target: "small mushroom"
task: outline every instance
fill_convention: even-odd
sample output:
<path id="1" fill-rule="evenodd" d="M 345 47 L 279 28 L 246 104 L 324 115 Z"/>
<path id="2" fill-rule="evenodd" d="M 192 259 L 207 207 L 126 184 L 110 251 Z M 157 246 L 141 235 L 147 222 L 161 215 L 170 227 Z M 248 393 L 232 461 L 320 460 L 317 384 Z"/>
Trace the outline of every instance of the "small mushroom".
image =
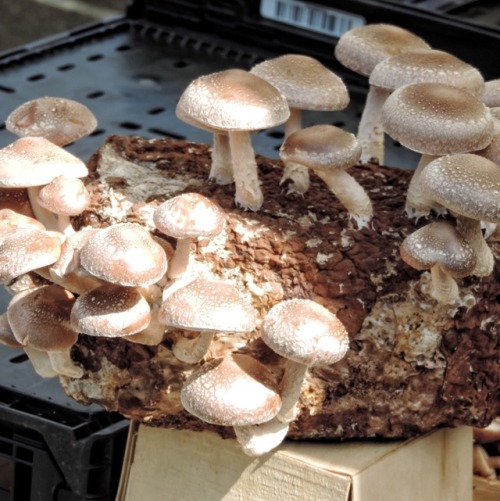
<path id="1" fill-rule="evenodd" d="M 9 114 L 5 123 L 7 130 L 20 137 L 30 136 L 35 137 L 42 137 L 59 146 L 64 146 L 92 133 L 97 125 L 97 121 L 90 109 L 81 103 L 67 98 L 46 96 L 25 102 Z"/>
<path id="2" fill-rule="evenodd" d="M 261 329 L 262 340 L 276 353 L 287 359 L 285 371 L 281 384 L 282 407 L 276 418 L 285 423 L 290 423 L 295 419 L 298 412 L 297 405 L 305 376 L 309 367 L 330 365 L 336 363 L 345 356 L 349 346 L 348 334 L 344 326 L 337 316 L 319 304 L 307 299 L 290 299 L 277 304 L 270 309 L 264 319 Z"/>
<path id="3" fill-rule="evenodd" d="M 400 249 L 402 259 L 410 266 L 418 270 L 431 269 L 432 285 L 431 296 L 441 303 L 450 304 L 455 303 L 459 296 L 458 286 L 454 278 L 461 278 L 471 274 L 476 264 L 476 258 L 472 247 L 462 238 L 451 224 L 443 222 L 433 222 L 417 230 L 404 239 Z"/>
<path id="4" fill-rule="evenodd" d="M 285 162 L 291 161 L 305 166 L 314 171 L 327 185 L 347 209 L 350 217 L 355 219 L 359 228 L 366 227 L 373 215 L 372 204 L 364 189 L 346 170 L 356 164 L 361 154 L 361 148 L 355 136 L 337 127 L 330 125 L 316 125 L 294 132 L 285 140 L 280 149 L 280 157 Z"/>
<path id="5" fill-rule="evenodd" d="M 423 170 L 419 178 L 420 188 L 425 197 L 440 204 L 449 210 L 456 217 L 457 231 L 472 247 L 476 256 L 476 265 L 471 274 L 482 277 L 490 275 L 494 267 L 494 255 L 484 239 L 481 228 L 481 221 L 500 224 L 500 170 L 499 166 L 487 159 L 471 153 L 447 155 L 430 162 Z"/>
<path id="6" fill-rule="evenodd" d="M 430 200 L 422 193 L 418 179 L 427 164 L 439 156 L 457 153 L 465 153 L 485 148 L 493 140 L 494 124 L 490 111 L 479 100 L 469 93 L 450 85 L 432 82 L 407 84 L 395 90 L 387 99 L 382 109 L 381 119 L 383 128 L 392 138 L 411 150 L 421 153 L 422 155 L 408 188 L 406 204 L 406 211 L 409 217 L 419 217 L 428 215 L 436 200 Z"/>
<path id="7" fill-rule="evenodd" d="M 335 111 L 345 109 L 349 103 L 349 96 L 348 91 L 342 79 L 314 58 L 309 56 L 297 54 L 286 54 L 275 58 L 264 60 L 253 67 L 250 72 L 266 80 L 280 91 L 286 99 L 290 108 L 290 116 L 285 123 L 285 138 L 294 132 L 302 128 L 302 110 L 321 111 Z M 309 174 L 306 167 L 290 163 L 286 163 L 281 183 L 288 179 L 293 180 L 290 189 L 302 194 L 306 192 L 309 186 Z"/>
<path id="8" fill-rule="evenodd" d="M 377 23 L 379 24 L 370 24 L 354 28 L 346 32 L 339 38 L 334 51 L 335 56 L 340 63 L 349 69 L 368 78 L 377 64 L 387 58 L 410 50 L 430 48 L 424 40 L 407 30 L 391 24 Z M 382 93 L 382 102 L 386 95 L 385 91 L 381 91 L 379 87 L 370 86 L 368 92 L 364 109 L 359 123 L 357 136 L 362 148 L 361 160 L 365 162 L 374 159 L 380 163 L 384 162 L 384 139 L 383 130 L 380 124 L 380 104 L 381 98 L 378 93 Z"/>
<path id="9" fill-rule="evenodd" d="M 200 237 L 213 238 L 222 232 L 226 218 L 224 211 L 216 204 L 202 195 L 195 193 L 185 193 L 174 197 L 162 203 L 154 212 L 153 219 L 155 226 L 164 234 L 178 239 L 174 255 L 170 261 L 167 274 L 169 278 L 177 278 L 183 274 L 188 267 L 189 261 L 190 245 L 193 240 Z"/>
<path id="10" fill-rule="evenodd" d="M 497 477 L 495 469 L 490 463 L 490 458 L 486 450 L 482 445 L 478 444 L 474 444 L 473 449 L 473 469 L 474 473 L 482 477 L 492 480 L 496 479 Z"/>
<path id="11" fill-rule="evenodd" d="M 235 203 L 245 209 L 256 211 L 262 207 L 263 196 L 258 177 L 258 170 L 251 142 L 250 133 L 257 130 L 270 128 L 284 123 L 289 117 L 289 107 L 283 95 L 273 86 L 261 78 L 246 71 L 238 69 L 230 69 L 199 77 L 190 83 L 181 96 L 176 109 L 177 116 L 193 124 L 228 135 L 233 166 L 233 173 L 235 184 Z"/>
<path id="12" fill-rule="evenodd" d="M 175 356 L 180 360 L 189 363 L 196 363 L 202 360 L 208 350 L 213 337 L 218 333 L 250 332 L 256 328 L 256 313 L 251 303 L 243 298 L 236 287 L 231 283 L 219 280 L 198 278 L 166 295 L 159 310 L 159 320 L 164 326 L 198 332 L 198 336 L 194 339 L 180 338 L 172 348 Z"/>

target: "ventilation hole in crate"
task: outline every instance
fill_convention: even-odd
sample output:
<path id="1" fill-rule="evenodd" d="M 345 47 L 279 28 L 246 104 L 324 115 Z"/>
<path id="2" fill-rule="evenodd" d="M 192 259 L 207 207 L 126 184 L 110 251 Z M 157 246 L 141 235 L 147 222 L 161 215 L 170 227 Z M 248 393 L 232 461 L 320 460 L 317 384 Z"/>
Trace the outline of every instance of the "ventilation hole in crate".
<path id="1" fill-rule="evenodd" d="M 151 133 L 169 138 L 180 140 L 185 140 L 186 138 L 185 136 L 173 133 L 169 131 L 158 128 L 151 128 L 147 131 Z"/>
<path id="2" fill-rule="evenodd" d="M 105 134 L 105 129 L 96 129 L 89 135 L 92 137 L 93 137 Z"/>
<path id="3" fill-rule="evenodd" d="M 89 93 L 86 97 L 90 99 L 95 99 L 101 97 L 105 94 L 103 91 L 96 91 Z"/>
<path id="4" fill-rule="evenodd" d="M 41 73 L 33 75 L 32 75 L 27 78 L 27 80 L 33 82 L 33 81 L 37 81 L 41 80 L 45 78 L 45 75 Z"/>
<path id="5" fill-rule="evenodd" d="M 97 61 L 104 58 L 104 55 L 100 54 L 93 54 L 95 55 L 88 56 L 87 59 L 89 61 Z"/>
<path id="6" fill-rule="evenodd" d="M 130 50 L 133 48 L 130 45 L 126 44 L 117 46 L 115 50 L 119 52 L 125 52 Z"/>
<path id="7" fill-rule="evenodd" d="M 190 65 L 190 63 L 186 61 L 182 60 L 178 61 L 177 61 L 172 65 L 176 68 L 184 68 Z"/>
<path id="8" fill-rule="evenodd" d="M 106 455 L 106 449 L 105 447 L 106 443 L 101 440 L 96 440 L 92 445 L 90 450 L 89 461 L 90 465 L 95 466 L 102 464 L 103 459 Z"/>
<path id="9" fill-rule="evenodd" d="M 4 440 L 0 440 L 0 454 L 8 455 L 12 455 L 13 451 L 13 448 L 12 443 L 8 442 Z"/>
<path id="10" fill-rule="evenodd" d="M 337 127 L 340 128 L 344 128 L 346 125 L 347 124 L 343 121 L 334 121 L 336 122 L 332 122 L 332 125 Z"/>
<path id="11" fill-rule="evenodd" d="M 275 139 L 283 139 L 284 137 L 284 132 L 280 131 L 270 131 L 266 133 L 267 136 L 272 138 Z"/>
<path id="12" fill-rule="evenodd" d="M 71 70 L 75 68 L 75 65 L 70 63 L 62 65 L 57 68 L 58 71 L 62 71 L 63 72 Z"/>
<path id="13" fill-rule="evenodd" d="M 16 482 L 15 489 L 15 499 L 24 499 L 26 500 L 31 499 L 32 491 L 31 493 L 32 477 L 32 467 L 18 462 L 15 466 L 15 478 L 22 479 L 22 482 Z"/>
<path id="14" fill-rule="evenodd" d="M 6 126 L 4 122 L 3 122 L 1 123 L 0 124 L 0 130 L 5 130 L 6 128 Z"/>
<path id="15" fill-rule="evenodd" d="M 0 92 L 8 93 L 10 94 L 15 93 L 15 89 L 13 89 L 13 88 L 0 85 Z"/>
<path id="16" fill-rule="evenodd" d="M 165 108 L 161 107 L 157 107 L 152 109 L 151 109 L 146 112 L 150 115 L 157 115 L 162 113 L 166 111 Z"/>
<path id="17" fill-rule="evenodd" d="M 27 361 L 28 361 L 28 356 L 24 353 L 14 357 L 9 360 L 12 363 L 16 364 L 23 363 Z"/>
<path id="18" fill-rule="evenodd" d="M 129 130 L 137 130 L 141 129 L 141 125 L 137 124 L 138 123 L 131 122 L 125 121 L 127 122 L 122 122 L 118 125 L 122 128 Z"/>
<path id="19" fill-rule="evenodd" d="M 17 446 L 16 451 L 16 458 L 28 462 L 32 462 L 34 457 L 33 452 L 32 450 L 22 447 Z"/>

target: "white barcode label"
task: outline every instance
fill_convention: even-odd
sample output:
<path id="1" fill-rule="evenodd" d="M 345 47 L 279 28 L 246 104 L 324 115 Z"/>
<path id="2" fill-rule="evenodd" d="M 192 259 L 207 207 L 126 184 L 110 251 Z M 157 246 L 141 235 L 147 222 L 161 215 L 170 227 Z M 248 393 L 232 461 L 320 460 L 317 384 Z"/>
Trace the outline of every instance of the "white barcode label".
<path id="1" fill-rule="evenodd" d="M 366 24 L 365 20 L 362 16 L 354 15 L 350 13 L 314 4 L 302 2 L 294 0 L 262 0 L 260 6 L 260 13 L 262 17 L 298 27 L 311 31 L 317 32 L 337 37 L 353 28 Z"/>

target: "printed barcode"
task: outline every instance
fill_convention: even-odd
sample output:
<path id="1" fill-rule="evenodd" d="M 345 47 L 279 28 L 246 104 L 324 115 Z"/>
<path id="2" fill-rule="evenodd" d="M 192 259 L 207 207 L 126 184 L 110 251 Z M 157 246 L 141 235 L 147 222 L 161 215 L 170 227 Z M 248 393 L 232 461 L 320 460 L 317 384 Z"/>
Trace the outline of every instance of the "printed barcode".
<path id="1" fill-rule="evenodd" d="M 318 32 L 338 37 L 347 31 L 355 27 L 364 25 L 365 21 L 363 17 L 355 15 L 334 9 L 322 7 L 316 4 L 312 4 L 301 2 L 294 0 L 262 0 L 260 7 L 260 12 L 263 17 L 312 31 Z"/>

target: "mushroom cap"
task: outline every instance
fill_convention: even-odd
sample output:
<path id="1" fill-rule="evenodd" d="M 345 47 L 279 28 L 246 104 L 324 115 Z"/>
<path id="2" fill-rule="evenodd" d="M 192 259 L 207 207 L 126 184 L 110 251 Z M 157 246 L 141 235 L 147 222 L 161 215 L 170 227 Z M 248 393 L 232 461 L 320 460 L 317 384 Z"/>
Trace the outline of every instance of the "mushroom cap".
<path id="1" fill-rule="evenodd" d="M 63 146 L 88 135 L 97 128 L 97 120 L 89 108 L 78 102 L 67 98 L 45 96 L 25 102 L 9 114 L 6 120 L 6 129 L 20 137 L 30 136 L 35 137 L 43 137 L 59 146 Z"/>
<path id="2" fill-rule="evenodd" d="M 155 211 L 153 217 L 154 224 L 162 233 L 178 239 L 188 238 L 209 237 L 214 237 L 222 231 L 227 217 L 223 211 L 218 205 L 207 198 L 197 193 L 183 193 L 165 201 Z"/>
<path id="3" fill-rule="evenodd" d="M 6 312 L 0 315 L 0 344 L 2 344 L 12 348 L 21 348 L 22 344 L 16 339 L 8 321 L 7 314 Z"/>
<path id="4" fill-rule="evenodd" d="M 199 278 L 167 295 L 160 308 L 158 315 L 160 322 L 168 326 L 187 330 L 217 332 L 250 332 L 256 327 L 256 314 L 252 304 L 243 298 L 236 287 L 231 283 L 223 281 Z"/>
<path id="5" fill-rule="evenodd" d="M 248 355 L 240 354 L 231 354 L 225 357 L 216 358 L 206 363 L 191 374 L 185 383 L 180 393 L 181 403 L 188 412 L 208 423 L 225 426 L 246 426 L 267 422 L 276 416 L 281 406 L 281 401 L 276 380 L 271 371 L 263 364 Z"/>
<path id="6" fill-rule="evenodd" d="M 388 24 L 378 23 L 380 24 L 370 24 L 354 28 L 343 34 L 339 39 L 335 48 L 335 56 L 341 64 L 355 72 L 368 77 L 376 65 L 386 58 L 411 50 L 430 47 L 425 41 L 416 35 L 400 27 Z"/>
<path id="7" fill-rule="evenodd" d="M 287 54 L 275 58 L 269 59 L 257 64 L 251 69 L 251 73 L 262 78 L 274 86 L 284 95 L 290 107 L 305 110 L 330 111 L 345 109 L 349 103 L 349 96 L 348 91 L 342 79 L 314 58 L 309 56 L 296 54 Z"/>
<path id="8" fill-rule="evenodd" d="M 335 126 L 326 124 L 307 127 L 292 133 L 285 140 L 280 149 L 280 156 L 283 162 L 291 162 L 301 164 L 313 170 L 345 170 L 356 164 L 361 157 L 361 147 L 356 136 Z"/>
<path id="9" fill-rule="evenodd" d="M 261 333 L 262 339 L 273 351 L 286 358 L 308 366 L 317 366 L 334 364 L 344 357 L 349 347 L 349 341 L 348 334 L 342 322 L 332 313 L 324 307 L 314 301 L 305 299 L 289 299 L 281 302 L 272 307 L 266 315 L 262 324 Z"/>
<path id="10" fill-rule="evenodd" d="M 39 205 L 52 212 L 60 215 L 75 216 L 81 214 L 90 203 L 90 195 L 82 181 L 78 178 L 66 175 L 62 175 L 55 178 L 48 184 L 41 188 L 37 196 L 37 200 Z"/>
<path id="11" fill-rule="evenodd" d="M 433 155 L 445 155 L 451 153 L 462 153 L 483 149 L 491 142 L 493 135 L 493 119 L 487 107 L 469 93 L 450 85 L 432 82 L 407 84 L 395 90 L 387 99 L 382 108 L 381 121 L 383 128 L 392 138 L 413 151 Z"/>
<path id="12" fill-rule="evenodd" d="M 492 79 L 494 80 L 489 80 L 485 82 L 484 89 L 481 97 L 481 101 L 488 107 L 500 107 L 500 79 Z"/>
<path id="13" fill-rule="evenodd" d="M 9 304 L 7 311 L 8 321 L 17 340 L 24 346 L 28 346 L 45 351 L 61 351 L 69 349 L 76 342 L 78 335 L 70 326 L 70 312 L 75 300 L 74 296 L 60 286 L 52 284 L 25 291 L 15 295 Z"/>
<path id="14" fill-rule="evenodd" d="M 7 235 L 0 237 L 0 282 L 4 283 L 26 273 L 52 264 L 57 260 L 61 252 L 62 236 L 54 232 L 48 232 L 33 228 L 23 228 L 15 231 Z"/>
<path id="15" fill-rule="evenodd" d="M 85 164 L 75 156 L 42 137 L 22 137 L 4 148 L 0 149 L 0 186 L 14 188 L 40 186 L 50 183 L 56 176 L 67 174 L 76 177 L 84 177 L 88 175 L 88 170 Z"/>
<path id="16" fill-rule="evenodd" d="M 440 204 L 456 214 L 464 216 L 471 219 L 494 223 L 500 223 L 500 167 L 491 161 L 478 155 L 465 153 L 463 154 L 447 155 L 436 159 L 426 165 L 419 178 L 419 185 L 424 196 Z"/>
<path id="17" fill-rule="evenodd" d="M 477 69 L 451 54 L 444 51 L 429 49 L 419 49 L 405 52 L 383 60 L 372 71 L 369 80 L 370 84 L 392 91 L 399 87 L 412 83 L 421 82 L 436 82 L 451 85 L 465 90 L 479 98 L 483 92 L 484 86 L 484 80 L 481 74 Z"/>
<path id="18" fill-rule="evenodd" d="M 419 270 L 429 269 L 439 264 L 450 276 L 460 278 L 470 275 L 476 264 L 476 257 L 473 249 L 451 224 L 444 222 L 433 222 L 416 230 L 405 238 L 400 249 L 401 258 L 410 266 Z"/>
<path id="19" fill-rule="evenodd" d="M 0 209 L 9 209 L 15 211 L 16 213 L 25 215 L 31 217 L 35 217 L 32 209 L 27 190 L 26 188 L 0 188 Z"/>
<path id="20" fill-rule="evenodd" d="M 80 250 L 80 262 L 83 268 L 96 277 L 111 283 L 128 286 L 141 286 L 150 285 L 160 280 L 164 275 L 167 269 L 167 260 L 165 252 L 146 229 L 137 223 L 120 223 L 113 226 L 101 229 L 91 236 Z"/>
<path id="21" fill-rule="evenodd" d="M 14 231 L 20 229 L 33 228 L 41 231 L 45 231 L 45 226 L 40 222 L 32 217 L 21 214 L 6 208 L 4 209 L 0 209 L 0 235 L 3 236 L 13 232 Z"/>
<path id="22" fill-rule="evenodd" d="M 218 131 L 252 131 L 269 128 L 282 124 L 289 118 L 290 112 L 286 99 L 276 88 L 261 78 L 249 72 L 238 69 L 230 69 L 199 77 L 190 83 L 181 96 L 176 109 L 177 116 L 189 124 L 192 116 L 195 127 L 201 125 L 209 130 Z"/>
<path id="23" fill-rule="evenodd" d="M 149 304 L 136 287 L 126 287 L 114 284 L 105 284 L 79 296 L 75 302 L 71 311 L 71 323 L 75 331 L 93 336 L 112 337 L 121 337 L 130 335 L 141 331 L 147 327 L 151 319 L 151 310 Z"/>

